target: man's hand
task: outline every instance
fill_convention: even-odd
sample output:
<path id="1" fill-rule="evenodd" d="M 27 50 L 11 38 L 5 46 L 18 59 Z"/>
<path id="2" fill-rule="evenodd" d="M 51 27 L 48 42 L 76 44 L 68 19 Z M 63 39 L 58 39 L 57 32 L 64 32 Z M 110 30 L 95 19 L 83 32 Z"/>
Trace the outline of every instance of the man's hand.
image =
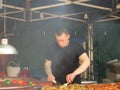
<path id="1" fill-rule="evenodd" d="M 72 82 L 74 79 L 76 75 L 73 73 L 71 73 L 67 75 L 66 78 L 67 83 L 72 83 Z"/>
<path id="2" fill-rule="evenodd" d="M 54 75 L 50 74 L 49 76 L 48 74 L 48 81 L 52 81 L 51 82 L 55 81 L 55 79 Z"/>

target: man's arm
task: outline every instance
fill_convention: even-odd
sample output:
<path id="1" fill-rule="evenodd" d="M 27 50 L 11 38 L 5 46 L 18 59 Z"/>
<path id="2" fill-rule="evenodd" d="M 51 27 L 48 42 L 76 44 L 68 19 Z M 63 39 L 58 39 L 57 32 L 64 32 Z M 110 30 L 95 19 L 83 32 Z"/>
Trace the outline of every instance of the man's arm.
<path id="1" fill-rule="evenodd" d="M 79 58 L 80 66 L 73 72 L 67 75 L 66 78 L 67 82 L 70 83 L 73 81 L 76 76 L 77 75 L 85 71 L 90 65 L 90 60 L 86 53 L 83 53 L 83 54 L 79 56 Z"/>
<path id="2" fill-rule="evenodd" d="M 56 79 L 55 78 L 52 73 L 51 64 L 52 66 L 52 61 L 48 60 L 45 60 L 45 64 L 44 65 L 45 71 L 48 77 L 48 81 L 52 81 Z"/>
<path id="3" fill-rule="evenodd" d="M 49 60 L 45 60 L 45 62 L 44 66 L 46 74 L 48 75 L 52 74 L 51 65 L 51 61 Z"/>
<path id="4" fill-rule="evenodd" d="M 77 75 L 85 71 L 90 65 L 90 60 L 86 53 L 83 53 L 80 57 L 79 55 L 80 66 L 73 72 L 76 76 Z"/>

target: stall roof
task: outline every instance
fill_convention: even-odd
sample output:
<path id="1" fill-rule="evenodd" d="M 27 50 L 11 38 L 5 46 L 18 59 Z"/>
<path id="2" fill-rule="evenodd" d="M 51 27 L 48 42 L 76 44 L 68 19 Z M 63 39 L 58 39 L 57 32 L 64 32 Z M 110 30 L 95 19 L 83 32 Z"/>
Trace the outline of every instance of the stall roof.
<path id="1" fill-rule="evenodd" d="M 116 4 L 117 6 L 120 2 L 120 0 L 3 0 L 2 7 L 2 9 L 0 9 L 0 17 L 3 18 L 4 16 L 4 14 L 6 14 L 6 18 L 14 20 L 16 20 L 26 22 L 24 21 L 29 20 L 32 22 L 36 21 L 45 20 L 56 18 L 62 18 L 76 21 L 85 22 L 86 22 L 86 17 L 85 17 L 87 14 L 87 20 L 88 18 L 90 22 L 96 21 L 94 22 L 100 22 L 112 20 L 120 19 L 119 15 L 120 9 L 119 11 L 119 6 L 116 10 Z M 4 8 L 6 8 L 6 13 L 4 12 Z"/>

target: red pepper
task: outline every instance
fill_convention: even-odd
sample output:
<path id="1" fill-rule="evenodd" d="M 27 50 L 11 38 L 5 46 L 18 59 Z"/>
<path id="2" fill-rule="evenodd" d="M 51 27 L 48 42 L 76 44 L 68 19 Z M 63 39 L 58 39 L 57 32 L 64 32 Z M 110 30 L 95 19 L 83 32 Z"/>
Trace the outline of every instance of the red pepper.
<path id="1" fill-rule="evenodd" d="M 23 80 L 23 85 L 28 85 L 28 82 L 25 80 Z"/>
<path id="2" fill-rule="evenodd" d="M 17 85 L 18 84 L 18 80 L 12 80 L 12 84 Z"/>

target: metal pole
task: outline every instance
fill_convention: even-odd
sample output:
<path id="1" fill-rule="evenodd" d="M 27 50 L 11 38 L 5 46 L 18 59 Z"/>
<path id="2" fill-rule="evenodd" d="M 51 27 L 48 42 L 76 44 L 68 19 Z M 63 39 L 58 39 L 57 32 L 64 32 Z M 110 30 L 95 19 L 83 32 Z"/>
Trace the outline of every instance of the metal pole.
<path id="1" fill-rule="evenodd" d="M 93 24 L 88 24 L 88 55 L 91 61 L 91 64 L 89 68 L 88 75 L 88 79 L 90 80 L 94 80 L 94 74 L 93 61 Z"/>

